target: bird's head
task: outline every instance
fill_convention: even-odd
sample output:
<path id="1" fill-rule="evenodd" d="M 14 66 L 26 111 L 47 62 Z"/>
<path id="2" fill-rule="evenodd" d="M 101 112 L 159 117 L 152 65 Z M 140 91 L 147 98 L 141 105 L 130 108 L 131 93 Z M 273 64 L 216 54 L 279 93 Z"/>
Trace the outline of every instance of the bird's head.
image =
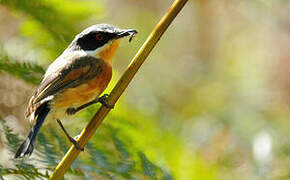
<path id="1" fill-rule="evenodd" d="M 84 52 L 88 55 L 94 56 L 110 62 L 113 56 L 119 45 L 121 37 L 122 38 L 128 36 L 134 36 L 137 32 L 136 30 L 132 29 L 120 29 L 117 27 L 113 25 L 107 24 L 99 24 L 88 27 L 84 30 L 74 38 L 68 49 L 70 50 L 77 51 L 79 50 Z"/>

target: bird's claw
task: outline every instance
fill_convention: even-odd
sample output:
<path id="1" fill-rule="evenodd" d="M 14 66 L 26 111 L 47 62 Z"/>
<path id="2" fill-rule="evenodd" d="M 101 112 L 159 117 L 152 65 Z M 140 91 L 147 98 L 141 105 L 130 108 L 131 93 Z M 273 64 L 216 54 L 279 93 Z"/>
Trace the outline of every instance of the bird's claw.
<path id="1" fill-rule="evenodd" d="M 74 115 L 77 111 L 75 108 L 71 107 L 67 109 L 66 112 L 68 115 Z"/>
<path id="2" fill-rule="evenodd" d="M 75 148 L 81 151 L 84 151 L 84 148 L 81 148 L 78 144 L 74 138 L 69 138 L 70 142 L 73 144 L 75 145 L 73 146 L 77 147 Z"/>
<path id="3" fill-rule="evenodd" d="M 108 94 L 104 94 L 104 95 L 98 98 L 98 102 L 99 102 L 107 108 L 112 109 L 114 108 L 114 105 L 112 106 L 107 103 L 107 99 L 109 95 Z"/>

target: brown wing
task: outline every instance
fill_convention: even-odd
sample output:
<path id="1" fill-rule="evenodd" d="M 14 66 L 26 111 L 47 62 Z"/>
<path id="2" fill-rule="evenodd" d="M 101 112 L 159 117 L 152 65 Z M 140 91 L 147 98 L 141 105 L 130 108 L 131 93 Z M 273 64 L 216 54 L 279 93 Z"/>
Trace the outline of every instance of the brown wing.
<path id="1" fill-rule="evenodd" d="M 38 107 L 45 102 L 52 100 L 54 96 L 63 91 L 64 89 L 71 88 L 78 86 L 86 82 L 100 74 L 101 74 L 105 63 L 101 60 L 91 56 L 86 56 L 78 58 L 59 70 L 55 72 L 51 75 L 48 75 L 42 82 L 39 88 L 35 92 L 35 93 L 31 98 L 27 109 L 26 118 L 36 111 Z"/>

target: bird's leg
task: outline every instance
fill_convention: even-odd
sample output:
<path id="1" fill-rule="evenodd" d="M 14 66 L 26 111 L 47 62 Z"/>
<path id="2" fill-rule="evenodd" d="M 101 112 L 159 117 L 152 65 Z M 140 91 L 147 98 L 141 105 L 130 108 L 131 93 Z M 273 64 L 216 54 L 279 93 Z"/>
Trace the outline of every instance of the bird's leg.
<path id="1" fill-rule="evenodd" d="M 68 115 L 72 115 L 85 108 L 93 104 L 100 103 L 106 107 L 110 109 L 114 108 L 114 106 L 112 106 L 108 105 L 106 100 L 108 96 L 108 94 L 104 94 L 104 95 L 93 100 L 76 108 L 72 108 L 72 107 L 67 109 L 66 112 Z"/>
<path id="2" fill-rule="evenodd" d="M 59 119 L 57 119 L 57 121 L 59 125 L 67 137 L 69 141 L 73 144 L 75 145 L 73 146 L 77 147 L 75 148 L 81 151 L 84 151 L 84 148 L 79 147 L 79 146 L 74 138 L 71 137 L 66 130 Z"/>
<path id="3" fill-rule="evenodd" d="M 91 101 L 76 108 L 71 107 L 66 110 L 66 112 L 68 115 L 72 115 L 89 106 L 93 104 L 98 103 L 97 99 L 96 99 L 92 101 Z"/>

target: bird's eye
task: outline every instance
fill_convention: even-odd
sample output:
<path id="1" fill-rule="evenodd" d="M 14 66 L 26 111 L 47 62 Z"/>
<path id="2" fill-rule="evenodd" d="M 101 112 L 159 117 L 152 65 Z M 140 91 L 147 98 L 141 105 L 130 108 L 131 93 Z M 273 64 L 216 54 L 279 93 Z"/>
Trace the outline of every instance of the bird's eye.
<path id="1" fill-rule="evenodd" d="M 104 39 L 104 35 L 102 34 L 96 34 L 96 39 L 99 40 L 99 41 Z"/>

